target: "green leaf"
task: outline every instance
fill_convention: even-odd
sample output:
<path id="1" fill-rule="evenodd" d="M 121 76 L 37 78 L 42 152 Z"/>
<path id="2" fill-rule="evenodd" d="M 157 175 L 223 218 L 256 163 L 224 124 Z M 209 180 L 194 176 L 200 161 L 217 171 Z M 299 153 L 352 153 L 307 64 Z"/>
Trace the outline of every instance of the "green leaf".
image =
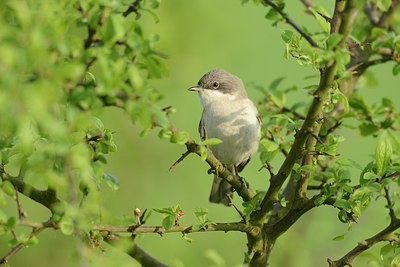
<path id="1" fill-rule="evenodd" d="M 317 167 L 316 165 L 305 165 L 301 166 L 300 168 L 298 168 L 297 172 L 301 171 L 305 171 L 310 172 L 316 171 Z"/>
<path id="2" fill-rule="evenodd" d="M 162 139 L 170 139 L 172 135 L 172 131 L 168 129 L 164 129 L 164 128 L 160 130 L 158 134 L 158 137 Z"/>
<path id="3" fill-rule="evenodd" d="M 38 244 L 39 242 L 38 238 L 35 236 L 33 236 L 30 238 L 25 242 L 24 243 L 25 246 L 28 247 L 32 247 Z"/>
<path id="4" fill-rule="evenodd" d="M 376 180 L 378 177 L 378 175 L 373 172 L 365 172 L 363 176 L 363 179 L 370 180 Z"/>
<path id="5" fill-rule="evenodd" d="M 287 43 L 291 41 L 289 40 L 291 40 L 293 36 L 293 32 L 289 30 L 284 30 L 281 34 L 281 36 L 284 42 Z"/>
<path id="6" fill-rule="evenodd" d="M 393 75 L 396 76 L 400 73 L 400 63 L 399 63 L 395 65 L 394 64 L 392 71 Z"/>
<path id="7" fill-rule="evenodd" d="M 326 42 L 327 46 L 328 49 L 331 50 L 336 47 L 343 38 L 343 36 L 341 34 L 337 33 L 332 33 L 328 38 Z"/>
<path id="8" fill-rule="evenodd" d="M 209 138 L 201 142 L 201 145 L 205 146 L 209 146 L 216 145 L 222 143 L 222 140 L 221 140 L 217 138 Z"/>
<path id="9" fill-rule="evenodd" d="M 275 21 L 280 19 L 281 17 L 280 15 L 275 9 L 271 8 L 267 13 L 265 16 L 266 19 Z"/>
<path id="10" fill-rule="evenodd" d="M 173 215 L 167 216 L 163 219 L 162 224 L 163 227 L 167 230 L 171 229 L 174 226 L 175 222 L 175 214 Z"/>
<path id="11" fill-rule="evenodd" d="M 63 218 L 63 219 L 60 223 L 60 228 L 61 232 L 65 235 L 72 235 L 74 231 L 74 227 L 73 222 L 71 219 L 67 218 Z"/>
<path id="12" fill-rule="evenodd" d="M 208 209 L 206 208 L 195 208 L 194 213 L 197 218 L 201 224 L 205 223 L 207 221 Z"/>
<path id="13" fill-rule="evenodd" d="M 262 139 L 260 142 L 259 150 L 262 152 L 272 152 L 278 149 L 279 147 L 280 146 L 276 143 L 270 140 L 266 139 Z"/>
<path id="14" fill-rule="evenodd" d="M 391 263 L 391 267 L 400 267 L 400 254 L 398 255 L 397 255 L 392 259 Z"/>
<path id="15" fill-rule="evenodd" d="M 7 229 L 12 229 L 16 227 L 19 221 L 17 217 L 13 216 L 11 217 L 9 217 L 6 223 L 6 226 L 9 228 Z"/>
<path id="16" fill-rule="evenodd" d="M 380 249 L 380 256 L 382 260 L 390 253 L 395 251 L 395 247 L 393 246 L 390 243 L 388 244 L 384 246 Z"/>
<path id="17" fill-rule="evenodd" d="M 188 233 L 184 233 L 182 236 L 183 239 L 189 243 L 192 243 L 193 241 L 193 239 L 189 238 L 187 234 Z"/>
<path id="18" fill-rule="evenodd" d="M 277 78 L 271 82 L 270 86 L 269 84 L 269 89 L 274 90 L 276 90 L 281 83 L 285 78 L 286 77 L 280 77 L 278 78 Z"/>
<path id="19" fill-rule="evenodd" d="M 384 133 L 379 137 L 378 142 L 375 151 L 375 159 L 377 166 L 377 174 L 382 177 L 386 171 L 386 169 L 390 162 L 390 160 L 392 153 L 392 146 L 389 137 L 386 133 Z"/>
<path id="20" fill-rule="evenodd" d="M 344 111 L 347 112 L 349 111 L 349 103 L 347 98 L 342 92 L 338 90 L 337 92 L 338 98 L 339 96 L 339 101 L 342 103 Z"/>
<path id="21" fill-rule="evenodd" d="M 189 140 L 189 133 L 184 131 L 180 131 L 182 132 L 173 133 L 170 139 L 170 141 L 171 143 L 184 144 Z"/>
<path id="22" fill-rule="evenodd" d="M 281 206 L 285 208 L 287 205 L 287 203 L 290 201 L 288 201 L 284 198 L 283 197 L 280 201 Z"/>
<path id="23" fill-rule="evenodd" d="M 327 195 L 322 195 L 322 196 L 318 198 L 315 200 L 314 199 L 314 204 L 317 206 L 319 206 L 323 204 L 328 197 Z"/>
<path id="24" fill-rule="evenodd" d="M 113 175 L 108 173 L 104 173 L 103 176 L 104 179 L 109 187 L 114 190 L 118 190 L 119 188 L 119 181 L 117 177 Z"/>
<path id="25" fill-rule="evenodd" d="M 208 151 L 207 147 L 203 146 L 200 146 L 200 150 L 201 158 L 204 162 L 206 160 L 208 155 Z"/>
<path id="26" fill-rule="evenodd" d="M 333 240 L 336 241 L 344 240 L 345 239 L 345 235 L 340 235 L 335 237 L 334 236 Z"/>
<path id="27" fill-rule="evenodd" d="M 374 123 L 370 122 L 365 122 L 361 124 L 360 124 L 358 128 L 359 128 L 361 136 L 368 136 L 373 134 L 377 132 L 379 129 Z"/>
<path id="28" fill-rule="evenodd" d="M 325 32 L 329 34 L 330 32 L 330 23 L 323 17 L 318 13 L 320 13 L 324 15 L 329 17 L 329 14 L 321 7 L 318 6 L 310 8 L 309 9 L 312 13 L 317 21 Z"/>
<path id="29" fill-rule="evenodd" d="M 348 212 L 352 211 L 351 210 L 351 206 L 347 200 L 341 199 L 336 201 L 335 200 L 334 206 L 342 209 Z"/>
<path id="30" fill-rule="evenodd" d="M 5 193 L 10 196 L 13 197 L 15 196 L 15 189 L 13 185 L 10 181 L 4 181 L 2 185 L 2 189 L 4 192 Z"/>

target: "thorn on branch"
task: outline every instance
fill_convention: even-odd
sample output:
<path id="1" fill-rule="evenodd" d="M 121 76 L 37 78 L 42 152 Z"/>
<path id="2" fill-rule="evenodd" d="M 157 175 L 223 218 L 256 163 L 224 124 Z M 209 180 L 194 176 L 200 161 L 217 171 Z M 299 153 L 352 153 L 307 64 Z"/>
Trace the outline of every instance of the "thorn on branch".
<path id="1" fill-rule="evenodd" d="M 329 17 L 325 15 L 318 11 L 316 12 L 329 23 L 333 22 L 332 21 L 332 18 Z"/>
<path id="2" fill-rule="evenodd" d="M 226 194 L 226 195 L 229 200 L 229 204 L 234 207 L 234 208 L 238 213 L 244 222 L 248 221 L 246 220 L 246 216 L 244 214 L 234 202 L 231 196 L 229 195 L 231 194 Z"/>
<path id="3" fill-rule="evenodd" d="M 172 165 L 169 169 L 170 172 L 175 166 L 181 162 L 191 153 L 192 153 L 191 151 L 187 150 L 186 152 L 182 154 L 180 158 L 172 164 Z"/>

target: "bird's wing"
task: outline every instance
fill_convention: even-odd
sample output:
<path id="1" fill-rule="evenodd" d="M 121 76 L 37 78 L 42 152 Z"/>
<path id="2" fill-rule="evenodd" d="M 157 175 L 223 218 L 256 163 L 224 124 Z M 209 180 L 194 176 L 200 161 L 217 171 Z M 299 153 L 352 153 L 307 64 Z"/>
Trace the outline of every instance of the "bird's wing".
<path id="1" fill-rule="evenodd" d="M 237 167 L 236 166 L 238 172 L 241 172 L 249 162 L 251 158 L 250 156 L 248 159 L 238 164 Z M 260 128 L 262 127 L 262 120 L 260 116 L 261 115 L 257 115 L 257 118 Z"/>
<path id="2" fill-rule="evenodd" d="M 204 141 L 207 137 L 207 135 L 205 125 L 203 120 L 204 112 L 203 110 L 202 116 L 200 120 L 198 130 L 202 141 Z"/>
<path id="3" fill-rule="evenodd" d="M 257 118 L 260 128 L 262 128 L 262 120 L 259 114 L 258 113 Z"/>

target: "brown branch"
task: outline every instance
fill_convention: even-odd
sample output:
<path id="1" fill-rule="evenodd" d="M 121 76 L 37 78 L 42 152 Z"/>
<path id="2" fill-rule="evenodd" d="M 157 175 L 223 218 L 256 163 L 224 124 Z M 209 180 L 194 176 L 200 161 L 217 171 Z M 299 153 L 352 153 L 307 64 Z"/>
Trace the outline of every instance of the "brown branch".
<path id="1" fill-rule="evenodd" d="M 40 227 L 33 227 L 33 229 L 31 233 L 28 237 L 28 240 L 32 239 L 32 238 L 37 236 L 43 231 L 48 228 L 54 228 L 54 224 L 50 220 L 46 222 L 41 224 L 40 223 Z M 24 243 L 19 243 L 11 249 L 7 254 L 0 259 L 0 265 L 7 263 L 10 258 L 17 253 L 26 246 L 25 245 Z"/>
<path id="2" fill-rule="evenodd" d="M 300 130 L 296 133 L 294 142 L 290 151 L 277 174 L 271 178 L 271 182 L 266 195 L 262 202 L 260 211 L 255 211 L 255 220 L 264 221 L 266 214 L 271 210 L 273 206 L 278 200 L 278 194 L 282 185 L 290 173 L 294 165 L 302 154 L 304 149 L 304 145 L 310 133 L 313 129 L 319 118 L 325 100 L 333 83 L 336 70 L 336 62 L 333 62 L 326 70 L 321 73 L 321 80 L 318 88 L 314 94 L 314 98 L 304 122 Z"/>
<path id="3" fill-rule="evenodd" d="M 269 211 L 271 211 L 274 204 L 278 202 L 279 198 L 278 195 L 283 184 L 292 170 L 293 167 L 303 153 L 305 144 L 309 136 L 310 132 L 314 132 L 315 126 L 321 123 L 319 119 L 321 115 L 322 108 L 332 86 L 335 78 L 336 70 L 336 62 L 330 62 L 321 72 L 321 76 L 319 85 L 317 89 L 314 93 L 314 98 L 303 124 L 300 130 L 296 133 L 294 142 L 289 153 L 278 172 L 275 176 L 271 178 L 269 187 L 266 195 L 261 204 L 261 209 L 252 213 L 252 219 L 262 223 L 265 219 Z M 343 36 L 343 40 L 339 44 L 340 48 L 345 45 L 345 41 L 351 30 L 352 23 L 355 17 L 356 7 L 356 0 L 347 0 L 343 9 L 341 8 L 336 11 L 341 13 L 336 16 L 338 31 Z M 306 191 L 307 186 L 306 183 L 304 186 Z"/>
<path id="4" fill-rule="evenodd" d="M 316 4 L 311 0 L 300 0 L 304 6 L 308 9 L 314 7 Z"/>
<path id="5" fill-rule="evenodd" d="M 134 244 L 133 238 L 125 237 L 121 237 L 116 234 L 109 232 L 103 232 L 102 234 L 105 241 L 111 245 L 117 248 L 121 244 L 124 251 L 130 256 L 139 262 L 143 266 L 161 267 L 165 267 L 169 266 L 155 258 L 149 254 L 141 248 L 135 243 Z M 126 247 L 127 242 L 132 244 L 128 247 Z"/>
<path id="6" fill-rule="evenodd" d="M 381 28 L 388 29 L 390 26 L 390 22 L 392 18 L 396 12 L 397 9 L 400 5 L 400 0 L 392 0 L 391 6 L 389 7 L 387 11 L 382 14 L 377 24 L 377 26 Z"/>
<path id="7" fill-rule="evenodd" d="M 123 16 L 126 17 L 130 14 L 133 13 L 135 13 L 137 18 L 140 16 L 139 9 L 139 5 L 141 0 L 135 0 L 128 8 L 127 10 L 123 12 Z"/>
<path id="8" fill-rule="evenodd" d="M 191 153 L 190 151 L 186 151 L 186 152 L 182 154 L 180 158 L 173 163 L 169 169 L 170 172 L 175 166 L 181 162 Z"/>
<path id="9" fill-rule="evenodd" d="M 206 224 L 203 228 L 199 229 L 193 228 L 193 225 L 174 225 L 171 229 L 166 229 L 161 226 L 149 226 L 143 225 L 123 226 L 101 225 L 95 225 L 91 227 L 91 230 L 96 231 L 104 231 L 116 233 L 121 233 L 144 234 L 149 234 L 153 233 L 162 235 L 166 233 L 184 233 L 207 232 L 214 232 L 218 231 L 227 232 L 231 231 L 248 232 L 252 229 L 250 225 L 242 221 L 243 222 L 223 223 L 214 223 Z"/>
<path id="10" fill-rule="evenodd" d="M 334 11 L 331 22 L 331 33 L 336 33 L 338 30 L 340 26 L 341 18 L 340 13 L 344 11 L 346 1 L 344 0 L 336 0 L 335 2 Z"/>
<path id="11" fill-rule="evenodd" d="M 57 198 L 55 191 L 51 189 L 44 190 L 40 190 L 26 183 L 22 180 L 17 177 L 10 176 L 6 173 L 1 173 L 0 175 L 2 180 L 11 182 L 17 190 L 19 192 L 23 194 L 29 198 L 41 204 L 49 209 L 53 213 L 55 212 L 54 208 L 57 204 L 61 203 L 61 200 Z"/>
<path id="12" fill-rule="evenodd" d="M 269 6 L 279 13 L 286 22 L 287 23 L 293 27 L 302 37 L 306 39 L 311 46 L 319 48 L 319 45 L 313 40 L 311 36 L 310 36 L 295 22 L 289 17 L 287 13 L 286 13 L 280 8 L 271 0 L 262 0 L 263 4 Z"/>
<path id="13" fill-rule="evenodd" d="M 229 204 L 234 207 L 234 208 L 242 219 L 244 221 L 246 221 L 246 217 L 242 211 L 240 209 L 234 202 L 232 196 L 231 198 L 230 194 L 226 194 L 226 195 L 229 200 Z"/>
<path id="14" fill-rule="evenodd" d="M 377 26 L 379 21 L 379 17 L 377 11 L 377 7 L 370 2 L 372 1 L 367 1 L 364 8 L 364 12 L 365 12 L 372 26 Z"/>
<path id="15" fill-rule="evenodd" d="M 387 201 L 387 205 L 389 210 L 389 215 L 392 223 L 393 222 L 397 220 L 398 220 L 395 214 L 393 207 L 394 204 L 391 199 L 389 188 L 388 186 L 384 186 L 385 196 L 385 197 Z"/>
<path id="16" fill-rule="evenodd" d="M 358 243 L 359 244 L 341 258 L 338 260 L 333 261 L 328 258 L 329 267 L 334 267 L 351 266 L 352 263 L 357 256 L 374 245 L 379 242 L 386 241 L 400 241 L 398 237 L 391 235 L 394 231 L 400 228 L 400 220 L 396 219 L 396 220 L 391 222 L 390 225 L 375 235 L 365 240 Z"/>
<path id="17" fill-rule="evenodd" d="M 219 177 L 224 179 L 231 184 L 240 197 L 245 201 L 250 200 L 255 194 L 253 190 L 249 188 L 244 185 L 241 179 L 232 173 L 226 168 L 224 166 L 212 153 L 208 153 L 206 161 L 211 168 L 217 172 Z M 193 140 L 188 140 L 185 144 L 189 152 L 194 153 L 201 156 L 200 146 Z M 177 131 L 173 126 L 171 131 Z"/>

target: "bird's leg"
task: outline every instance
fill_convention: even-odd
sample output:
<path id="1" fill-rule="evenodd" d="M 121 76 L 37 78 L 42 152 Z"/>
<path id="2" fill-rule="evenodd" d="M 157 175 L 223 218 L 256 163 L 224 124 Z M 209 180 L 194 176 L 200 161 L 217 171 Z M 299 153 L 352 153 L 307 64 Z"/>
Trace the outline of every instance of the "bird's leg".
<path id="1" fill-rule="evenodd" d="M 233 174 L 241 180 L 242 186 L 241 190 L 247 189 L 249 186 L 247 182 L 244 178 L 243 176 L 242 178 L 239 174 L 239 172 L 236 165 L 234 165 L 234 172 Z"/>

